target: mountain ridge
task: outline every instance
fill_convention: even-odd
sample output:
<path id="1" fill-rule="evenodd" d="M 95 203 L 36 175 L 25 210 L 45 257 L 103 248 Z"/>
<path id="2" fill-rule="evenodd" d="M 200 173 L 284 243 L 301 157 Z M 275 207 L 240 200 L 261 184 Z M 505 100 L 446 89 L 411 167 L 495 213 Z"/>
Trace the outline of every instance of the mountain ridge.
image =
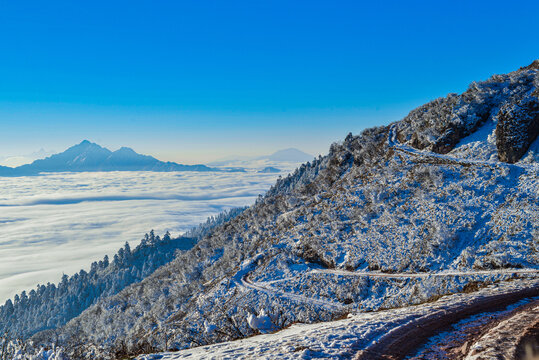
<path id="1" fill-rule="evenodd" d="M 63 152 L 52 155 L 43 159 L 36 160 L 31 163 L 12 168 L 0 166 L 0 176 L 19 176 L 36 175 L 42 172 L 73 172 L 96 171 L 154 171 L 158 172 L 179 171 L 211 171 L 220 172 L 226 170 L 206 166 L 201 164 L 193 165 L 186 165 L 173 162 L 163 162 L 151 156 L 136 153 L 133 149 L 126 147 L 122 147 L 116 151 L 112 151 L 88 140 L 83 140 L 81 143 L 71 146 Z M 227 171 L 236 171 L 232 169 Z"/>

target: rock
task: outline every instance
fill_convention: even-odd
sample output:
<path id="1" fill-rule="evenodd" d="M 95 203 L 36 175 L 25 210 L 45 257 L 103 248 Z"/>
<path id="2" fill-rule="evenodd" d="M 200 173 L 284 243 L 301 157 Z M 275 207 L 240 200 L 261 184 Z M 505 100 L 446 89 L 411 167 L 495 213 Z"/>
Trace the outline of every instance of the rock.
<path id="1" fill-rule="evenodd" d="M 519 70 L 519 71 L 534 70 L 539 70 L 539 59 L 536 59 L 529 65 L 525 67 L 521 67 Z"/>
<path id="2" fill-rule="evenodd" d="M 539 133 L 539 100 L 534 96 L 531 95 L 515 103 L 508 103 L 501 108 L 498 117 L 498 123 L 496 127 L 496 144 L 500 161 L 511 163 L 517 162 L 526 152 Z"/>
<path id="3" fill-rule="evenodd" d="M 467 341 L 458 349 L 461 355 L 467 355 L 470 347 L 469 341 L 468 343 Z"/>
<path id="4" fill-rule="evenodd" d="M 501 161 L 512 162 L 518 161 L 528 148 L 537 135 L 537 128 L 536 109 L 539 96 L 539 59 L 529 65 L 509 74 L 501 75 L 495 75 L 486 81 L 478 82 L 473 82 L 463 94 L 451 94 L 444 98 L 440 98 L 432 101 L 411 111 L 402 121 L 394 124 L 396 139 L 417 149 L 431 151 L 442 154 L 446 154 L 454 149 L 462 139 L 472 134 L 490 119 L 495 121 L 499 114 L 499 152 Z"/>
<path id="5" fill-rule="evenodd" d="M 452 150 L 455 146 L 461 139 L 463 137 L 464 129 L 460 126 L 454 126 L 447 129 L 436 141 L 432 146 L 432 151 L 438 153 L 445 154 Z"/>

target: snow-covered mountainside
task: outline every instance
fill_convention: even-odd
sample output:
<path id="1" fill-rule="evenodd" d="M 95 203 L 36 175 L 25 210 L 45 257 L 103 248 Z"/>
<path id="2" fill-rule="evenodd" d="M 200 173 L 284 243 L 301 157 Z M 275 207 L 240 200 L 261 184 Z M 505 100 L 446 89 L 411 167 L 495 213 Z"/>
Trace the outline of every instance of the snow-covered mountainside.
<path id="1" fill-rule="evenodd" d="M 386 127 L 369 129 L 358 135 L 349 134 L 342 143 L 333 143 L 328 154 L 298 168 L 292 175 L 281 179 L 253 205 L 203 238 L 190 250 L 182 253 L 142 281 L 126 288 L 118 294 L 101 300 L 55 331 L 54 340 L 50 334 L 36 334 L 33 346 L 55 343 L 62 346 L 70 357 L 78 359 L 117 359 L 144 353 L 183 349 L 272 332 L 298 322 L 311 323 L 339 319 L 348 314 L 407 306 L 435 300 L 446 294 L 473 291 L 493 283 L 517 278 L 536 279 L 539 266 L 539 146 L 538 142 L 539 60 L 529 66 L 505 75 L 496 75 L 486 81 L 472 84 L 465 93 L 435 100 L 413 111 L 405 118 Z"/>
<path id="2" fill-rule="evenodd" d="M 63 172 L 74 171 L 78 172 L 87 171 L 221 171 L 220 169 L 212 168 L 202 165 L 185 165 L 172 162 L 162 162 L 151 156 L 138 154 L 130 148 L 123 147 L 115 151 L 111 151 L 97 144 L 85 140 L 78 144 L 73 146 L 61 153 L 53 155 L 44 159 L 36 160 L 30 164 L 23 165 L 15 168 L 4 167 L 0 166 L 0 176 L 12 176 L 35 175 L 41 172 Z"/>
<path id="3" fill-rule="evenodd" d="M 464 358 L 455 356 L 444 357 L 444 350 L 450 349 L 456 352 L 465 349 L 473 350 L 492 350 L 492 345 L 481 348 L 466 338 L 462 338 L 464 330 L 470 329 L 472 321 L 484 323 L 495 317 L 500 317 L 513 310 L 515 306 L 507 307 L 502 306 L 501 310 L 489 308 L 489 298 L 502 296 L 509 291 L 519 289 L 529 284 L 520 282 L 508 282 L 492 285 L 474 293 L 449 295 L 438 301 L 409 307 L 373 312 L 350 314 L 343 319 L 327 322 L 311 324 L 295 324 L 281 331 L 269 334 L 262 334 L 244 339 L 187 349 L 177 352 L 162 353 L 139 356 L 138 360 L 218 359 L 222 360 L 245 359 L 347 359 L 355 355 L 360 359 L 381 359 L 382 356 L 366 356 L 367 351 L 360 349 L 381 344 L 387 348 L 388 340 L 394 340 L 399 335 L 404 335 L 404 340 L 409 344 L 417 335 L 412 329 L 424 328 L 433 320 L 438 321 L 446 314 L 454 315 L 455 311 L 480 301 L 485 303 L 486 312 L 463 318 L 454 331 L 455 335 L 451 338 L 450 334 L 443 334 L 435 340 L 460 340 L 461 347 L 456 346 L 450 347 L 447 343 L 445 348 L 434 347 L 435 354 L 425 352 L 411 359 L 431 360 Z M 514 321 L 512 327 L 501 336 L 496 337 L 498 341 L 507 339 L 507 333 L 516 335 Z M 534 314 L 524 313 L 528 319 L 519 323 L 522 327 L 530 323 L 529 317 L 535 315 L 535 322 L 539 321 L 536 309 Z M 516 308 L 528 305 L 534 298 L 518 301 Z M 516 349 L 507 346 L 503 349 L 507 355 Z M 479 355 L 470 359 L 487 359 L 481 351 Z M 509 320 L 517 321 L 512 316 Z M 524 320 L 519 315 L 518 320 Z M 535 298 L 536 306 L 539 301 Z M 400 344 L 399 348 L 405 347 Z"/>

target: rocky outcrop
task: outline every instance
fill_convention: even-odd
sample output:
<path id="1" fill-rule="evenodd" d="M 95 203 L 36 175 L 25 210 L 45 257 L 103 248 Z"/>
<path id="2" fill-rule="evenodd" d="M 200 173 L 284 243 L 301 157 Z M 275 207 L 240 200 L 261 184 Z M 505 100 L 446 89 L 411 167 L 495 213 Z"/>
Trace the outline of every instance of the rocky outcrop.
<path id="1" fill-rule="evenodd" d="M 413 110 L 401 121 L 395 124 L 398 140 L 420 150 L 424 149 L 438 153 L 445 154 L 453 150 L 463 138 L 473 133 L 483 124 L 489 120 L 500 122 L 497 133 L 499 137 L 498 142 L 499 157 L 501 161 L 510 162 L 518 161 L 526 151 L 537 135 L 537 100 L 539 96 L 539 59 L 531 64 L 511 73 L 502 75 L 495 75 L 486 81 L 478 82 L 473 82 L 463 94 L 451 94 L 444 98 L 439 98 Z"/>
<path id="2" fill-rule="evenodd" d="M 529 65 L 524 67 L 522 67 L 518 70 L 520 71 L 533 70 L 539 70 L 539 59 L 535 60 Z"/>
<path id="3" fill-rule="evenodd" d="M 451 131 L 455 126 L 451 123 L 452 111 L 458 100 L 459 96 L 455 94 L 451 94 L 446 97 L 437 99 L 430 102 L 413 110 L 400 122 L 396 123 L 397 131 L 397 137 L 400 142 L 409 144 L 415 148 L 420 149 L 430 148 L 446 131 Z"/>
<path id="4" fill-rule="evenodd" d="M 496 131 L 496 144 L 500 161 L 511 163 L 517 162 L 526 152 L 539 133 L 539 100 L 534 96 L 531 95 L 516 103 L 509 103 L 500 109 Z"/>

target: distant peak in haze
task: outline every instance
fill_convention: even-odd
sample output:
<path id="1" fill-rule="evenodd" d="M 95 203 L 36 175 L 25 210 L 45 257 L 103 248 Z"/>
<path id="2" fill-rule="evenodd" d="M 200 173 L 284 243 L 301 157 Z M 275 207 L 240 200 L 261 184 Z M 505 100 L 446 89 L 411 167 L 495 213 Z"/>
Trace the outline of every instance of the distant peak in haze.
<path id="1" fill-rule="evenodd" d="M 270 160 L 275 161 L 300 162 L 304 162 L 312 160 L 313 156 L 295 148 L 289 148 L 280 150 L 266 157 Z"/>
<path id="2" fill-rule="evenodd" d="M 222 166 L 234 164 L 240 164 L 244 166 L 250 163 L 254 164 L 261 161 L 296 163 L 302 163 L 312 161 L 314 157 L 296 148 L 289 148 L 285 149 L 279 150 L 270 155 L 256 156 L 239 156 L 239 155 L 222 158 L 210 163 L 210 165 L 217 166 Z"/>
<path id="3" fill-rule="evenodd" d="M 96 149 L 100 149 L 109 151 L 111 150 L 106 149 L 103 147 L 95 143 L 91 142 L 88 140 L 84 140 L 77 144 L 72 146 L 68 148 L 65 152 L 72 150 L 79 150 Z"/>
<path id="4" fill-rule="evenodd" d="M 115 151 L 118 152 L 122 152 L 135 153 L 135 152 L 132 148 L 128 147 L 122 147 L 119 149 Z"/>
<path id="5" fill-rule="evenodd" d="M 83 147 L 85 148 L 89 147 L 104 148 L 102 147 L 96 143 L 91 142 L 88 140 L 84 140 L 77 144 L 72 146 L 71 148 Z"/>
<path id="6" fill-rule="evenodd" d="M 121 148 L 113 152 L 113 154 L 128 156 L 137 156 L 141 154 L 136 153 L 132 148 L 128 147 L 121 147 Z M 146 156 L 148 155 L 144 155 L 142 156 Z"/>
<path id="7" fill-rule="evenodd" d="M 122 147 L 114 152 L 88 140 L 83 140 L 80 143 L 70 147 L 62 153 L 55 154 L 43 159 L 36 160 L 30 164 L 23 165 L 15 168 L 4 167 L 0 167 L 0 176 L 13 176 L 36 175 L 43 172 L 75 172 L 108 171 L 157 171 L 161 172 L 176 171 L 222 171 L 224 170 L 209 167 L 205 165 L 187 165 L 170 162 L 163 162 L 151 156 L 139 154 L 129 147 Z"/>

